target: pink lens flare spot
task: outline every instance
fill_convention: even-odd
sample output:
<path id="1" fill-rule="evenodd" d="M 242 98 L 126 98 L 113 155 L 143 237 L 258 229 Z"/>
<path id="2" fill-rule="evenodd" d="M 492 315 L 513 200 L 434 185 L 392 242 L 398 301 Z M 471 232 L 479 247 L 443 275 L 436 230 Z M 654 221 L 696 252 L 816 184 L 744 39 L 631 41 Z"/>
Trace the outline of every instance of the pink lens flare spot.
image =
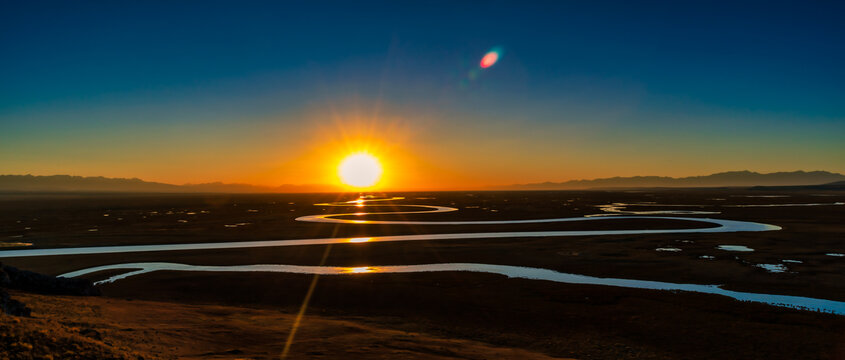
<path id="1" fill-rule="evenodd" d="M 480 66 L 482 68 L 488 68 L 494 65 L 497 61 L 499 57 L 499 53 L 495 51 L 490 51 L 481 59 Z"/>

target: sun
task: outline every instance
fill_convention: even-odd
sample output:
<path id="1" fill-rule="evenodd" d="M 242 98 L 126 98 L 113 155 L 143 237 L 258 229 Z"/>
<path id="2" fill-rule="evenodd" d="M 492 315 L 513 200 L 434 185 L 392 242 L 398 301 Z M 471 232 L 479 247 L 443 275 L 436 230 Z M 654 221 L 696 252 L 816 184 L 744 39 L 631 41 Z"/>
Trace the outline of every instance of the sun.
<path id="1" fill-rule="evenodd" d="M 349 155 L 342 160 L 338 168 L 338 172 L 341 182 L 349 186 L 361 188 L 370 187 L 376 184 L 382 176 L 382 168 L 378 160 L 373 156 L 367 153 L 362 152 Z"/>

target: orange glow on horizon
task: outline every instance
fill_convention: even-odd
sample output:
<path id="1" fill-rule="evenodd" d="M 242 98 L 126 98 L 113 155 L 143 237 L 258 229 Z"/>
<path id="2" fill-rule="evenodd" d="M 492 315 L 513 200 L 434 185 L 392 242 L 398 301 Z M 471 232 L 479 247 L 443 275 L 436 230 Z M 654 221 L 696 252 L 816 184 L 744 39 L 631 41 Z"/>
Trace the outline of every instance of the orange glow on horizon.
<path id="1" fill-rule="evenodd" d="M 223 129 L 234 133 L 220 138 L 194 135 L 186 130 L 175 131 L 152 149 L 129 147 L 118 152 L 103 151 L 88 158 L 79 153 L 58 165 L 27 163 L 21 174 L 46 175 L 61 174 L 131 178 L 174 184 L 218 182 L 264 186 L 267 192 L 360 192 L 485 190 L 497 186 L 638 175 L 693 176 L 745 168 L 752 161 L 759 163 L 749 170 L 761 172 L 790 171 L 797 169 L 776 159 L 798 160 L 792 148 L 772 149 L 761 147 L 744 152 L 745 145 L 713 148 L 702 143 L 678 138 L 633 138 L 620 131 L 618 135 L 597 137 L 600 132 L 592 127 L 581 128 L 568 123 L 538 124 L 528 120 L 512 125 L 498 117 L 449 112 L 416 107 L 400 108 L 375 101 L 351 100 L 343 102 L 323 102 L 301 112 L 269 119 L 253 128 Z M 377 184 L 371 188 L 361 189 L 343 185 L 339 180 L 338 167 L 344 157 L 357 152 L 365 152 L 377 158 L 384 170 Z M 683 164 L 677 162 L 675 153 L 653 148 L 633 153 L 630 148 L 655 141 L 664 141 L 667 146 L 691 149 Z M 807 166 L 825 167 L 834 151 L 818 155 L 817 162 L 804 161 Z M 132 138 L 118 138 L 102 143 L 93 138 L 85 141 L 100 146 L 114 142 L 133 144 Z M 84 149 L 83 143 L 61 143 L 54 149 Z M 6 157 L 8 168 L 13 169 L 15 157 Z"/>

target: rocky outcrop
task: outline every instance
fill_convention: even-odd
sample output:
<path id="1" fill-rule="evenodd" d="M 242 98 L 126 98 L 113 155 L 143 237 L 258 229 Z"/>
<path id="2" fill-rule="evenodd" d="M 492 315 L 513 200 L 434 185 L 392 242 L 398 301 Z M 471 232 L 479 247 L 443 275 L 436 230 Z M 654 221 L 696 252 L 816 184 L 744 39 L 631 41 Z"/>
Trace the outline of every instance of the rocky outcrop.
<path id="1" fill-rule="evenodd" d="M 20 290 L 42 294 L 55 295 L 76 295 L 87 296 L 100 295 L 99 289 L 95 288 L 92 282 L 84 279 L 66 278 L 55 277 L 28 271 L 22 270 L 9 266 L 5 266 L 0 263 L 0 312 L 11 315 L 18 316 L 30 316 L 31 310 L 25 304 L 11 298 L 4 288 Z"/>
<path id="2" fill-rule="evenodd" d="M 95 287 L 91 281 L 85 279 L 56 277 L 18 269 L 14 267 L 0 264 L 0 285 L 7 288 L 21 290 L 35 293 L 51 295 L 68 295 L 91 296 L 100 295 L 100 291 Z"/>

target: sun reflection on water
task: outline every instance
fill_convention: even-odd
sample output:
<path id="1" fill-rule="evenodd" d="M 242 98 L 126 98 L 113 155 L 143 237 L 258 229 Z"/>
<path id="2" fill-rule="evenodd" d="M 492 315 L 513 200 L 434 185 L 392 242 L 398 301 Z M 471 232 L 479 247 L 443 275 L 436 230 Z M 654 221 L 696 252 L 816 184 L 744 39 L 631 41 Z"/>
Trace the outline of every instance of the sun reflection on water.
<path id="1" fill-rule="evenodd" d="M 342 273 L 349 273 L 353 274 L 366 273 L 379 272 L 381 268 L 375 267 L 363 266 L 365 267 L 354 267 L 344 268 L 342 269 Z"/>

